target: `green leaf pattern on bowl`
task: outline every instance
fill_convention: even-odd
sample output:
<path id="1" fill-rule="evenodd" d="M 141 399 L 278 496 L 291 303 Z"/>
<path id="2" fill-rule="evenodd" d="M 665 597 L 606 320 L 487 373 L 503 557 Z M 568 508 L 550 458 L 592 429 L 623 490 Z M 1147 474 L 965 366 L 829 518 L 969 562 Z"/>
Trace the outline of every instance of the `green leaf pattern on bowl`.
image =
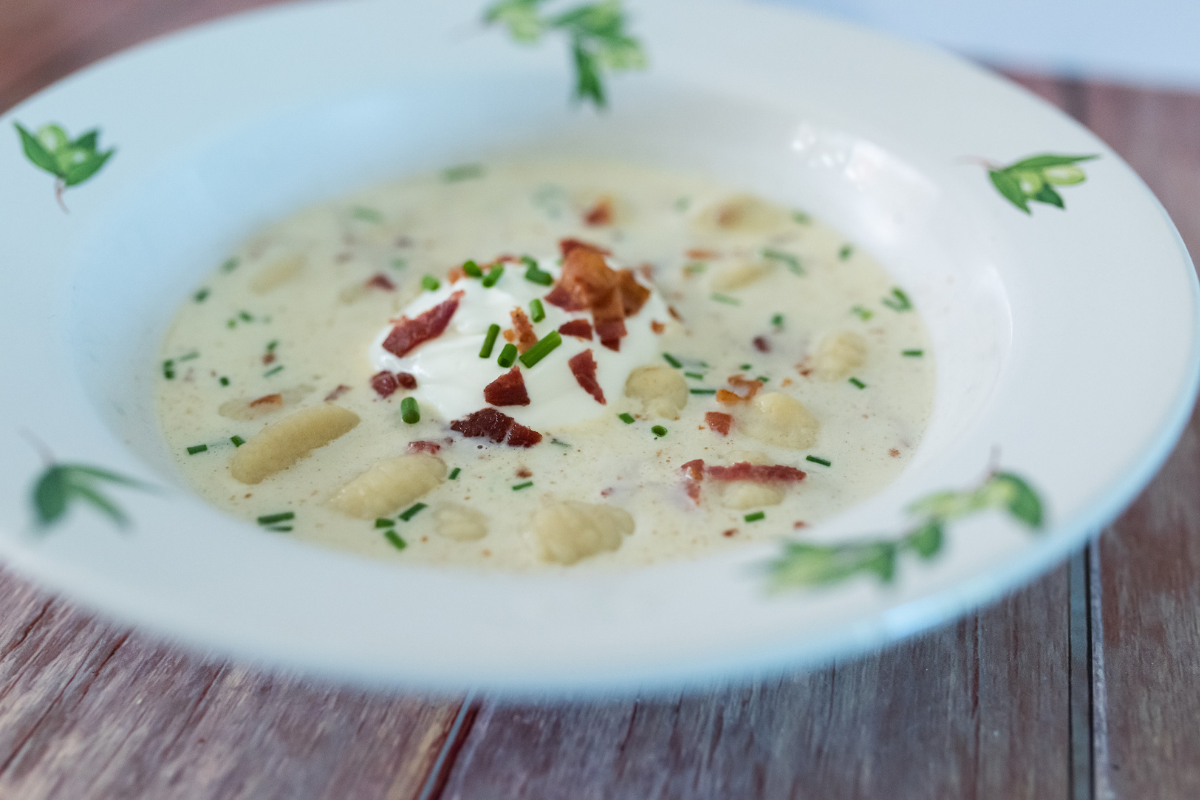
<path id="1" fill-rule="evenodd" d="M 1078 164 L 1098 158 L 1098 155 L 1071 156 L 1067 155 L 1043 154 L 1023 159 L 1005 167 L 989 164 L 989 176 L 994 186 L 1001 195 L 1026 214 L 1032 214 L 1030 202 L 1039 202 L 1065 209 L 1064 200 L 1055 187 L 1069 186 L 1082 183 L 1086 180 L 1086 174 Z"/>
<path id="2" fill-rule="evenodd" d="M 115 152 L 115 147 L 103 152 L 99 148 L 99 129 L 93 129 L 72 140 L 59 124 L 46 124 L 33 133 L 19 123 L 14 123 L 26 157 L 32 164 L 56 177 L 56 195 L 61 206 L 64 189 L 84 183 L 98 173 Z"/>

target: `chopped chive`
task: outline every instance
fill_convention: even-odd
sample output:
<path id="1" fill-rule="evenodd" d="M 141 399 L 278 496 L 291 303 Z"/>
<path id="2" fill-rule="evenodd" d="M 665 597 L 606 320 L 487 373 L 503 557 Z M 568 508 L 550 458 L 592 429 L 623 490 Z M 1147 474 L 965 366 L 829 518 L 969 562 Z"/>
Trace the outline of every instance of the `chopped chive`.
<path id="1" fill-rule="evenodd" d="M 848 378 L 850 383 L 860 389 L 866 388 L 866 384 L 861 381 L 855 377 Z"/>
<path id="2" fill-rule="evenodd" d="M 257 523 L 261 525 L 272 525 L 283 522 L 293 520 L 295 516 L 294 512 L 290 511 L 261 516 L 257 518 Z"/>
<path id="3" fill-rule="evenodd" d="M 208 446 L 205 443 L 200 445 L 186 447 L 188 455 L 193 455 L 205 452 L 208 450 Z"/>
<path id="4" fill-rule="evenodd" d="M 202 303 L 210 296 L 210 290 L 207 288 L 200 288 L 193 296 L 194 303 Z"/>
<path id="5" fill-rule="evenodd" d="M 840 249 L 838 253 L 838 258 L 844 261 L 850 258 L 853 253 L 854 247 L 849 244 L 845 244 Z"/>
<path id="6" fill-rule="evenodd" d="M 226 326 L 227 328 L 231 329 L 235 328 L 237 323 L 235 319 L 231 318 L 227 321 Z"/>
<path id="7" fill-rule="evenodd" d="M 481 178 L 484 173 L 484 167 L 480 164 L 475 163 L 454 166 L 443 170 L 442 175 L 443 180 L 447 182 L 456 182 L 471 179 Z"/>
<path id="8" fill-rule="evenodd" d="M 383 216 L 378 210 L 362 206 L 356 206 L 351 212 L 351 216 L 355 219 L 362 221 L 379 224 L 383 222 Z"/>
<path id="9" fill-rule="evenodd" d="M 495 265 L 481 281 L 482 285 L 486 288 L 490 288 L 494 286 L 503 275 L 505 269 L 503 265 Z"/>
<path id="10" fill-rule="evenodd" d="M 525 279 L 536 284 L 546 286 L 550 286 L 553 282 L 553 276 L 549 273 L 540 269 L 537 265 L 537 262 L 531 259 L 527 262 L 523 258 L 523 262 L 529 264 L 524 276 Z"/>
<path id="11" fill-rule="evenodd" d="M 225 376 L 219 377 L 219 382 L 221 386 L 225 387 L 229 386 L 230 382 L 229 378 Z"/>
<path id="12" fill-rule="evenodd" d="M 717 391 L 716 389 L 710 389 L 694 388 L 689 390 L 691 394 L 696 395 L 715 395 Z"/>
<path id="13" fill-rule="evenodd" d="M 230 438 L 230 440 L 235 447 L 239 447 L 245 444 L 245 440 L 241 436 L 235 435 Z"/>
<path id="14" fill-rule="evenodd" d="M 691 199 L 687 197 L 680 197 L 673 204 L 675 210 L 682 212 L 686 211 L 689 207 L 691 203 Z"/>
<path id="15" fill-rule="evenodd" d="M 527 481 L 513 486 L 512 487 L 512 491 L 519 491 L 530 487 L 534 485 L 533 481 Z"/>
<path id="16" fill-rule="evenodd" d="M 461 472 L 461 468 L 455 467 L 450 473 L 448 477 L 449 480 L 456 480 L 458 476 Z"/>
<path id="17" fill-rule="evenodd" d="M 224 262 L 221 266 L 221 270 L 226 273 L 231 272 L 239 266 L 239 259 L 235 257 L 231 257 Z"/>
<path id="18" fill-rule="evenodd" d="M 395 521 L 391 519 L 387 518 L 376 518 L 374 528 L 386 528 L 395 526 Z"/>
<path id="19" fill-rule="evenodd" d="M 556 438 L 552 438 L 550 443 L 565 448 L 569 448 L 572 446 L 568 443 L 560 440 Z"/>
<path id="20" fill-rule="evenodd" d="M 668 431 L 666 427 L 659 425 L 651 427 L 651 431 L 657 438 L 661 438 L 667 435 Z"/>
<path id="21" fill-rule="evenodd" d="M 406 522 L 410 520 L 419 512 L 427 507 L 425 503 L 418 502 L 400 514 L 398 518 Z"/>
<path id="22" fill-rule="evenodd" d="M 684 374 L 686 377 L 698 380 L 703 380 L 705 376 L 703 374 L 694 372 L 685 372 Z"/>
<path id="23" fill-rule="evenodd" d="M 737 306 L 741 304 L 741 300 L 722 293 L 712 293 L 711 300 L 729 305 Z"/>
<path id="24" fill-rule="evenodd" d="M 784 325 L 784 316 L 781 314 L 776 314 L 772 316 L 771 321 L 771 325 L 777 328 L 782 328 Z"/>
<path id="25" fill-rule="evenodd" d="M 479 354 L 479 358 L 489 358 L 493 350 L 497 338 L 501 329 L 499 324 L 492 324 L 489 327 L 482 347 Z"/>
<path id="26" fill-rule="evenodd" d="M 623 413 L 617 416 L 621 420 L 626 424 L 632 424 L 635 422 L 635 418 L 631 414 L 627 413 Z"/>
<path id="27" fill-rule="evenodd" d="M 407 268 L 407 259 L 397 257 L 392 259 L 390 263 L 390 266 L 395 269 L 400 270 Z"/>
<path id="28" fill-rule="evenodd" d="M 408 424 L 417 424 L 420 420 L 420 410 L 416 399 L 410 396 L 403 399 L 401 405 L 401 416 L 403 421 Z"/>
<path id="29" fill-rule="evenodd" d="M 769 377 L 760 375 L 754 379 L 764 384 L 769 382 Z"/>
<path id="30" fill-rule="evenodd" d="M 284 369 L 284 365 L 279 365 L 274 367 L 266 372 L 263 377 L 270 377 L 278 373 Z"/>
<path id="31" fill-rule="evenodd" d="M 795 210 L 792 214 L 793 221 L 799 224 L 805 225 L 811 223 L 811 217 L 807 214 L 801 211 Z"/>
<path id="32" fill-rule="evenodd" d="M 200 355 L 198 351 L 192 351 L 175 359 L 179 362 L 182 362 L 197 359 Z"/>
<path id="33" fill-rule="evenodd" d="M 238 316 L 242 321 L 247 322 L 251 322 L 255 319 L 248 311 L 243 310 L 238 312 Z"/>
<path id="34" fill-rule="evenodd" d="M 759 521 L 765 519 L 765 512 L 760 511 L 749 514 L 744 516 L 744 522 L 754 522 Z"/>
<path id="35" fill-rule="evenodd" d="M 707 269 L 707 264 L 704 262 L 693 262 L 684 266 L 683 270 L 689 274 L 703 274 Z"/>
<path id="36" fill-rule="evenodd" d="M 792 254 L 772 248 L 763 248 L 761 257 L 779 262 L 784 264 L 789 271 L 796 275 L 801 276 L 805 274 L 798 258 Z"/>
<path id="37" fill-rule="evenodd" d="M 747 371 L 751 369 L 752 369 L 752 365 L 748 363 L 745 363 L 740 365 L 739 369 L 743 371 Z"/>
<path id="38" fill-rule="evenodd" d="M 906 311 L 912 309 L 912 303 L 904 291 L 899 288 L 893 288 L 891 296 L 882 299 L 882 303 L 886 306 L 898 312 Z"/>
<path id="39" fill-rule="evenodd" d="M 272 532 L 289 532 L 293 531 L 293 526 L 270 526 L 265 529 Z"/>
<path id="40" fill-rule="evenodd" d="M 664 359 L 668 363 L 674 368 L 679 369 L 683 367 L 683 363 L 669 353 L 663 353 L 662 355 Z"/>
<path id="41" fill-rule="evenodd" d="M 483 271 L 474 260 L 468 260 L 462 265 L 463 272 L 468 276 L 474 278 L 483 278 Z"/>
<path id="42" fill-rule="evenodd" d="M 424 289 L 431 291 L 436 291 L 440 286 L 440 282 L 431 275 L 424 275 L 421 280 L 421 284 Z"/>
<path id="43" fill-rule="evenodd" d="M 168 380 L 173 380 L 175 376 L 174 367 L 174 360 L 168 359 L 163 362 L 162 367 L 164 378 Z"/>
<path id="44" fill-rule="evenodd" d="M 539 322 L 545 319 L 545 312 L 543 304 L 540 299 L 535 298 L 530 302 L 531 318 L 532 322 Z"/>
<path id="45" fill-rule="evenodd" d="M 857 305 L 851 308 L 851 312 L 857 316 L 863 321 L 870 320 L 875 313 L 860 305 Z"/>
<path id="46" fill-rule="evenodd" d="M 520 257 L 520 263 L 530 268 L 538 268 L 538 264 L 537 260 L 532 257 L 528 255 L 524 255 Z"/>
<path id="47" fill-rule="evenodd" d="M 562 339 L 558 331 L 552 331 L 544 337 L 523 354 L 519 356 L 521 363 L 527 368 L 531 368 L 538 363 L 556 348 L 562 344 Z"/>
<path id="48" fill-rule="evenodd" d="M 913 350 L 906 350 L 902 351 L 902 355 L 906 357 L 923 357 L 923 350 L 917 349 Z"/>
<path id="49" fill-rule="evenodd" d="M 517 355 L 517 349 L 515 345 L 511 343 L 507 343 L 503 348 L 497 359 L 497 363 L 502 367 L 507 369 L 512 366 L 516 359 Z"/>
<path id="50" fill-rule="evenodd" d="M 273 340 L 267 343 L 266 348 L 268 352 L 273 352 L 277 348 L 279 344 L 278 340 Z"/>
<path id="51" fill-rule="evenodd" d="M 384 531 L 384 538 L 398 550 L 406 550 L 407 544 L 403 538 L 393 530 L 389 529 Z"/>
<path id="52" fill-rule="evenodd" d="M 806 456 L 806 460 L 810 462 L 819 464 L 827 467 L 831 466 L 831 462 L 826 459 L 810 455 Z"/>

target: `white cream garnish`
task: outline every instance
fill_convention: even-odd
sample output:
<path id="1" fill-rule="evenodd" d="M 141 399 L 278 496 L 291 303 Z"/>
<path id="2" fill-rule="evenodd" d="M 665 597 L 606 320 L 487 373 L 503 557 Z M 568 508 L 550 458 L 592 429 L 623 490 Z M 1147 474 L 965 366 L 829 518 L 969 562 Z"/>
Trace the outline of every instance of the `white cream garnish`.
<path id="1" fill-rule="evenodd" d="M 480 279 L 464 278 L 418 297 L 401 312 L 410 319 L 448 300 L 454 292 L 463 292 L 457 309 L 444 333 L 400 357 L 382 348 L 394 325 L 388 324 L 369 346 L 369 358 L 377 371 L 406 372 L 416 376 L 419 387 L 413 392 L 424 413 L 435 411 L 448 422 L 489 406 L 483 395 L 484 387 L 508 371 L 496 363 L 506 341 L 501 334 L 488 358 L 479 357 L 490 324 L 499 324 L 502 330 L 512 327 L 510 312 L 519 306 L 532 319 L 530 304 L 533 299 L 543 299 L 551 289 L 524 279 L 525 266 L 509 264 L 500 280 L 492 288 L 485 288 Z M 637 367 L 661 361 L 652 322 L 667 323 L 671 319 L 665 303 L 653 287 L 638 279 L 652 291 L 639 313 L 625 320 L 627 335 L 620 340 L 620 352 L 611 351 L 594 338 L 590 341 L 563 334 L 563 344 L 529 369 L 517 361 L 531 402 L 526 406 L 503 406 L 498 409 L 526 426 L 542 432 L 584 422 L 612 412 L 613 403 L 622 396 L 627 377 Z M 568 365 L 568 359 L 590 348 L 596 363 L 596 378 L 609 405 L 601 405 L 580 386 Z M 539 340 L 573 318 L 591 320 L 591 312 L 569 313 L 543 300 L 545 319 L 532 324 Z M 540 262 L 540 268 L 558 279 L 561 270 L 552 258 Z M 620 268 L 609 259 L 610 267 Z"/>

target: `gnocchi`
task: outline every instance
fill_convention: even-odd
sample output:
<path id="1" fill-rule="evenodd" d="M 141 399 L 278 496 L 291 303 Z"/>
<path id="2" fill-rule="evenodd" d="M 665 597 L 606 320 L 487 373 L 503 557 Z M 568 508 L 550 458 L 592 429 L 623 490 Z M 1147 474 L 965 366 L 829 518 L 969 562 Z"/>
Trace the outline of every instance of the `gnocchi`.
<path id="1" fill-rule="evenodd" d="M 624 537 L 632 534 L 636 528 L 634 518 L 626 511 L 611 506 L 570 501 L 545 505 L 534 514 L 532 529 L 538 557 L 544 562 L 571 565 L 587 557 L 619 549 Z"/>
<path id="2" fill-rule="evenodd" d="M 346 484 L 329 502 L 330 507 L 350 516 L 362 519 L 370 519 L 387 516 L 423 496 L 443 482 L 447 473 L 446 464 L 436 456 L 425 453 L 413 453 L 381 461 Z"/>
<path id="3" fill-rule="evenodd" d="M 257 484 L 308 456 L 312 450 L 328 444 L 356 427 L 361 419 L 357 414 L 332 404 L 325 404 L 296 411 L 279 421 L 269 425 L 236 450 L 229 464 L 231 476 L 244 484 Z"/>

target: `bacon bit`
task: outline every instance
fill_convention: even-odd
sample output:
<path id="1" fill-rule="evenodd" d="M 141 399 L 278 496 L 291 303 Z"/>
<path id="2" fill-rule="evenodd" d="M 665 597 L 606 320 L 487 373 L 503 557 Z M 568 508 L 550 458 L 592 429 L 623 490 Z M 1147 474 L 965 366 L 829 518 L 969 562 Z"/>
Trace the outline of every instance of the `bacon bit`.
<path id="1" fill-rule="evenodd" d="M 382 371 L 373 376 L 370 380 L 371 387 L 383 398 L 390 397 L 400 386 L 398 379 L 393 373 L 386 371 Z"/>
<path id="2" fill-rule="evenodd" d="M 591 341 L 593 338 L 593 331 L 591 323 L 584 319 L 575 319 L 564 323 L 558 330 L 560 334 L 574 336 Z"/>
<path id="3" fill-rule="evenodd" d="M 484 398 L 487 403 L 497 406 L 525 406 L 530 404 L 530 399 L 520 369 L 514 366 L 510 371 L 499 377 L 484 388 Z"/>
<path id="4" fill-rule="evenodd" d="M 771 348 L 770 343 L 764 336 L 758 336 L 753 339 L 753 345 L 758 352 L 766 353 L 770 352 Z"/>
<path id="5" fill-rule="evenodd" d="M 401 372 L 395 375 L 400 387 L 409 390 L 414 390 L 418 387 L 418 383 L 416 377 L 409 373 Z"/>
<path id="6" fill-rule="evenodd" d="M 577 248 L 587 249 L 605 255 L 611 255 L 611 251 L 602 247 L 571 238 L 566 238 L 559 241 L 561 255 L 565 259 L 570 252 Z"/>
<path id="7" fill-rule="evenodd" d="M 618 289 L 620 293 L 625 318 L 635 316 L 641 309 L 650 296 L 651 291 L 636 280 L 632 270 L 625 269 L 618 271 Z"/>
<path id="8" fill-rule="evenodd" d="M 441 449 L 441 445 L 437 443 L 428 441 L 414 441 L 408 443 L 407 449 L 411 452 L 416 453 L 427 453 L 435 456 Z"/>
<path id="9" fill-rule="evenodd" d="M 728 529 L 722 532 L 722 536 L 732 538 L 737 532 L 737 528 L 733 529 Z"/>
<path id="10" fill-rule="evenodd" d="M 747 462 L 738 462 L 731 466 L 711 466 L 706 468 L 705 473 L 711 479 L 721 481 L 750 481 L 759 483 L 782 482 L 798 482 L 806 478 L 806 473 L 798 468 L 782 465 L 754 465 Z"/>
<path id="11" fill-rule="evenodd" d="M 781 382 L 781 387 L 791 386 L 793 383 L 792 379 L 788 378 L 784 378 Z"/>
<path id="12" fill-rule="evenodd" d="M 351 390 L 351 387 L 340 383 L 335 389 L 325 396 L 324 401 L 327 402 L 331 402 L 341 397 L 342 395 Z"/>
<path id="13" fill-rule="evenodd" d="M 583 216 L 584 223 L 589 226 L 603 226 L 611 224 L 613 220 L 613 211 L 611 198 L 607 197 L 601 197 L 593 207 L 585 212 Z"/>
<path id="14" fill-rule="evenodd" d="M 732 416 L 728 414 L 720 412 L 706 412 L 705 417 L 705 421 L 709 428 L 723 436 L 729 433 L 733 420 Z"/>
<path id="15" fill-rule="evenodd" d="M 649 263 L 644 263 L 638 267 L 638 271 L 642 276 L 642 277 L 648 281 L 653 281 L 654 277 L 654 266 Z"/>
<path id="16" fill-rule="evenodd" d="M 386 291 L 395 291 L 396 287 L 389 277 L 382 273 L 377 273 L 365 282 L 365 286 L 369 289 L 378 289 Z"/>
<path id="17" fill-rule="evenodd" d="M 687 477 L 695 482 L 703 479 L 704 462 L 701 458 L 687 462 L 681 466 L 681 470 L 686 473 Z"/>
<path id="18" fill-rule="evenodd" d="M 901 452 L 897 449 L 893 449 L 895 448 L 889 450 L 889 455 L 892 457 L 899 457 L 900 453 Z"/>
<path id="19" fill-rule="evenodd" d="M 811 357 L 806 355 L 801 362 L 796 365 L 796 368 L 801 376 L 808 377 L 813 371 L 811 364 Z"/>
<path id="20" fill-rule="evenodd" d="M 592 350 L 588 349 L 574 356 L 568 360 L 568 365 L 581 388 L 588 393 L 601 405 L 606 405 L 606 400 L 602 388 L 596 380 L 596 371 L 597 365 L 593 356 Z"/>
<path id="21" fill-rule="evenodd" d="M 733 392 L 723 389 L 719 389 L 716 394 L 715 398 L 718 403 L 725 405 L 734 405 L 743 402 L 743 398 Z"/>
<path id="22" fill-rule="evenodd" d="M 272 363 L 276 360 L 276 356 L 273 352 L 269 352 L 262 357 L 262 362 L 264 365 L 268 365 Z"/>
<path id="23" fill-rule="evenodd" d="M 746 390 L 745 394 L 739 394 L 735 392 L 722 389 L 717 392 L 716 398 L 719 403 L 727 405 L 734 405 L 741 402 L 749 402 L 765 384 L 757 380 L 747 380 L 739 374 L 729 377 L 728 382 L 735 390 L 742 389 Z"/>
<path id="24" fill-rule="evenodd" d="M 527 478 L 532 477 L 533 474 L 532 471 L 527 468 L 522 466 L 516 472 L 516 477 L 523 478 Z"/>
<path id="25" fill-rule="evenodd" d="M 465 277 L 465 272 L 461 266 L 455 266 L 450 269 L 448 275 L 448 281 L 452 284 L 454 284 Z"/>
<path id="26" fill-rule="evenodd" d="M 517 423 L 512 418 L 493 408 L 485 408 L 467 415 L 464 419 L 452 421 L 449 425 L 451 429 L 469 438 L 487 438 L 496 443 L 504 442 L 507 436 L 507 444 L 516 447 L 530 447 L 542 440 L 541 434 Z"/>
<path id="27" fill-rule="evenodd" d="M 596 326 L 596 333 L 602 345 L 614 351 L 619 352 L 620 348 L 620 340 L 627 332 L 623 320 L 610 320 L 608 321 L 597 321 Z"/>
<path id="28" fill-rule="evenodd" d="M 524 353 L 539 341 L 531 322 L 522 308 L 516 307 L 509 313 L 517 336 L 517 348 L 519 353 Z"/>
<path id="29" fill-rule="evenodd" d="M 514 330 L 510 329 L 505 329 L 503 332 L 503 336 L 507 342 L 511 343 L 515 340 L 516 334 Z"/>
<path id="30" fill-rule="evenodd" d="M 615 489 L 612 487 L 607 487 L 601 490 L 600 495 L 603 497 L 609 497 L 614 493 Z"/>
<path id="31" fill-rule="evenodd" d="M 720 258 L 720 253 L 716 251 L 704 249 L 690 249 L 685 252 L 688 258 L 700 260 L 708 260 Z"/>
<path id="32" fill-rule="evenodd" d="M 609 267 L 605 261 L 603 252 L 589 245 L 575 242 L 571 248 L 565 250 L 561 277 L 545 300 L 570 312 L 592 309 L 610 300 L 612 293 L 617 287 L 618 278 L 616 272 Z"/>
<path id="33" fill-rule="evenodd" d="M 668 305 L 668 311 L 672 318 L 678 321 L 683 321 L 682 317 L 679 313 L 674 307 L 675 306 Z"/>
<path id="34" fill-rule="evenodd" d="M 276 393 L 263 396 L 254 400 L 249 403 L 249 407 L 256 407 L 266 405 L 283 405 L 282 394 Z"/>
<path id="35" fill-rule="evenodd" d="M 415 319 L 401 318 L 383 343 L 383 348 L 397 356 L 402 357 L 419 345 L 441 335 L 445 330 L 458 307 L 459 301 L 463 294 L 461 290 L 453 293 L 448 300 L 418 315 Z"/>
<path id="36" fill-rule="evenodd" d="M 662 334 L 665 330 L 665 324 L 659 322 L 655 320 L 651 320 L 650 326 L 653 333 L 658 334 Z"/>
<path id="37" fill-rule="evenodd" d="M 793 525 L 793 529 L 801 529 L 807 527 L 807 523 L 803 521 L 796 521 Z"/>

